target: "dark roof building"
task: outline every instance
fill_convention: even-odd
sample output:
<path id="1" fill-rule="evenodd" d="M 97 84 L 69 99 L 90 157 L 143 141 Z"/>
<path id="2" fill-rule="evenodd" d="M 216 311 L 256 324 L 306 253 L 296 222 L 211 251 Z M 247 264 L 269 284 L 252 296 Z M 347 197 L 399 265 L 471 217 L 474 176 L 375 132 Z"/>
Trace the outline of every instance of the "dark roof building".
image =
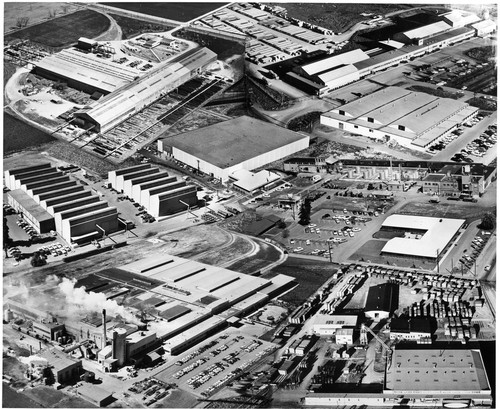
<path id="1" fill-rule="evenodd" d="M 398 307 L 398 285 L 391 283 L 386 283 L 379 285 L 370 287 L 367 295 L 365 307 L 365 316 L 376 321 L 389 317 L 391 313 L 395 311 Z"/>

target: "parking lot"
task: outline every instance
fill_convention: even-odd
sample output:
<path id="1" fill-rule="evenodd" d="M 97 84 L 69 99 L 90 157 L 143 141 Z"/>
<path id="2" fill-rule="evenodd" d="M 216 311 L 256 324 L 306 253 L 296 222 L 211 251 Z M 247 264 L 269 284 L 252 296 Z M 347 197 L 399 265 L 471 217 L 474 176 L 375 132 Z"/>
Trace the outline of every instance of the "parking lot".
<path id="1" fill-rule="evenodd" d="M 231 383 L 233 379 L 242 374 L 258 362 L 277 349 L 276 345 L 248 336 L 234 329 L 228 329 L 217 337 L 213 337 L 198 346 L 196 350 L 191 350 L 172 359 L 172 364 L 154 377 L 165 382 L 175 382 L 179 388 L 190 392 L 199 397 L 209 397 L 227 384 Z"/>

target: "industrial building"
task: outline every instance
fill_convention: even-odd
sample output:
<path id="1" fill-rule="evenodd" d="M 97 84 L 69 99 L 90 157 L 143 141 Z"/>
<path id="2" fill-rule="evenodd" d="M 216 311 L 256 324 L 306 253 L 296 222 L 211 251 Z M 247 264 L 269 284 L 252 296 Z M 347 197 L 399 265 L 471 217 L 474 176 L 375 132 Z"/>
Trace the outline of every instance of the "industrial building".
<path id="1" fill-rule="evenodd" d="M 378 321 L 389 318 L 390 315 L 398 308 L 399 298 L 398 285 L 391 283 L 386 283 L 370 287 L 366 297 L 366 301 L 364 311 L 366 317 Z"/>
<path id="2" fill-rule="evenodd" d="M 36 74 L 48 79 L 62 81 L 66 82 L 70 87 L 81 90 L 88 93 L 99 92 L 105 94 L 109 94 L 134 81 L 140 72 L 133 68 L 123 65 L 118 64 L 110 59 L 99 58 L 94 54 L 74 48 L 70 48 L 50 55 L 37 62 L 33 71 Z"/>
<path id="3" fill-rule="evenodd" d="M 77 314 L 67 317 L 64 312 L 50 310 L 51 304 L 29 306 L 19 294 L 6 300 L 10 319 L 17 317 L 29 318 L 32 323 L 31 331 L 38 336 L 48 340 L 58 340 L 65 344 L 67 352 L 79 348 L 84 356 L 97 361 L 105 371 L 113 371 L 127 363 L 141 365 L 157 360 L 156 352 L 161 348 L 167 355 L 176 355 L 223 329 L 295 286 L 297 282 L 291 277 L 281 275 L 268 279 L 252 276 L 178 257 L 164 254 L 140 260 L 117 268 L 108 268 L 84 277 L 75 283 L 75 288 L 84 288 L 86 292 L 103 294 L 107 300 L 114 300 L 119 305 L 122 318 L 116 317 L 116 313 L 84 310 L 79 318 Z M 52 287 L 46 290 L 56 299 L 60 300 L 56 290 Z M 53 324 L 47 324 L 48 316 Z"/>
<path id="4" fill-rule="evenodd" d="M 91 191 L 87 190 L 68 175 L 58 170 L 49 163 L 45 164 L 7 170 L 4 175 L 5 184 L 10 190 L 8 194 L 8 203 L 22 215 L 24 219 L 34 227 L 37 232 L 42 234 L 55 231 L 68 243 L 76 243 L 85 242 L 119 230 L 118 213 L 116 207 L 110 207 Z"/>
<path id="5" fill-rule="evenodd" d="M 189 166 L 195 170 L 226 182 L 234 172 L 242 169 L 251 170 L 258 168 L 309 147 L 309 136 L 297 133 L 263 121 L 246 116 L 242 116 L 227 121 L 159 140 L 158 145 L 159 151 Z"/>
<path id="6" fill-rule="evenodd" d="M 308 93 L 322 96 L 338 88 L 383 70 L 396 66 L 435 51 L 471 38 L 475 35 L 486 35 L 496 30 L 496 24 L 488 20 L 472 24 L 479 19 L 472 13 L 453 11 L 442 16 L 441 21 L 397 33 L 386 40 L 379 41 L 373 48 L 362 51 L 358 49 L 333 56 L 327 56 L 322 60 L 297 66 L 283 76 L 286 81 Z"/>
<path id="7" fill-rule="evenodd" d="M 409 184 L 414 182 L 421 187 L 423 192 L 427 194 L 458 197 L 462 195 L 473 196 L 482 196 L 490 185 L 497 177 L 496 167 L 479 164 L 459 164 L 451 162 L 407 161 L 395 160 L 361 159 L 343 159 L 330 162 L 323 160 L 310 163 L 324 171 L 339 173 L 346 179 L 357 179 L 361 178 L 367 181 L 379 181 L 386 190 L 404 190 Z M 292 158 L 284 163 L 284 170 L 297 169 L 302 162 L 302 158 Z M 372 192 L 376 194 L 381 192 Z"/>
<path id="8" fill-rule="evenodd" d="M 403 349 L 396 349 L 393 354 L 391 365 L 386 368 L 384 387 L 382 393 L 347 393 L 343 392 L 333 393 L 325 393 L 311 392 L 306 395 L 303 402 L 305 406 L 317 407 L 356 406 L 379 407 L 420 407 L 424 408 L 435 407 L 463 408 L 483 406 L 492 407 L 492 392 L 487 376 L 483 359 L 479 349 L 461 349 L 447 345 L 441 348 Z"/>
<path id="9" fill-rule="evenodd" d="M 408 319 L 402 318 L 392 318 L 390 324 L 390 340 L 396 340 L 419 341 L 423 339 L 430 339 L 432 335 L 431 324 L 428 318 L 423 317 L 421 318 L 412 318 Z"/>
<path id="10" fill-rule="evenodd" d="M 317 314 L 312 329 L 314 334 L 321 336 L 332 336 L 336 334 L 338 330 L 345 329 L 353 329 L 357 327 L 358 317 L 357 315 L 339 315 Z"/>
<path id="11" fill-rule="evenodd" d="M 279 175 L 273 172 L 265 170 L 255 173 L 249 171 L 245 169 L 241 169 L 236 171 L 229 176 L 229 181 L 232 182 L 232 187 L 244 193 L 253 193 L 261 189 L 267 190 L 266 189 L 274 185 L 281 179 Z"/>
<path id="12" fill-rule="evenodd" d="M 78 381 L 80 376 L 83 372 L 82 362 L 78 360 L 72 359 L 62 352 L 56 349 L 44 349 L 36 355 L 46 360 L 54 376 L 54 381 L 60 384 L 69 384 L 75 381 Z"/>
<path id="13" fill-rule="evenodd" d="M 497 26 L 495 22 L 489 19 L 487 19 L 474 24 L 472 24 L 472 28 L 475 30 L 476 36 L 481 37 L 489 35 L 497 31 Z"/>
<path id="14" fill-rule="evenodd" d="M 111 186 L 118 191 L 126 195 L 147 209 L 148 213 L 155 217 L 160 217 L 174 214 L 187 209 L 189 207 L 195 207 L 198 203 L 196 186 L 192 185 L 187 185 L 184 180 L 179 180 L 175 177 L 169 176 L 167 172 L 161 172 L 159 168 L 153 167 L 149 164 L 144 164 L 108 172 L 108 179 Z"/>
<path id="15" fill-rule="evenodd" d="M 395 214 L 388 217 L 382 224 L 381 230 L 390 231 L 401 232 L 402 237 L 395 237 L 389 240 L 381 250 L 382 254 L 408 258 L 425 259 L 434 261 L 438 260 L 441 255 L 446 253 L 449 247 L 459 234 L 460 230 L 465 225 L 465 219 L 460 219 L 438 218 L 433 217 L 413 216 Z"/>
<path id="16" fill-rule="evenodd" d="M 431 173 L 422 179 L 422 188 L 424 193 L 442 196 L 451 196 L 455 197 L 464 196 L 482 196 L 487 188 L 496 177 L 496 168 L 491 166 L 486 166 L 479 164 L 462 165 L 452 164 L 447 164 L 441 168 L 438 172 Z"/>
<path id="17" fill-rule="evenodd" d="M 113 92 L 74 113 L 76 119 L 75 123 L 87 128 L 92 128 L 97 132 L 104 133 L 149 105 L 164 95 L 178 87 L 190 79 L 200 74 L 203 69 L 216 60 L 217 55 L 207 48 L 191 49 L 174 58 L 159 65 L 143 76 L 119 88 L 119 92 Z"/>
<path id="18" fill-rule="evenodd" d="M 297 66 L 291 71 L 286 74 L 287 81 L 298 87 L 311 93 L 315 93 L 321 96 L 343 86 L 355 81 L 359 80 L 359 70 L 352 64 L 371 58 L 366 53 L 359 49 L 329 57 L 316 62 L 308 63 Z"/>
<path id="19" fill-rule="evenodd" d="M 389 393 L 393 395 L 402 395 L 402 399 L 410 399 L 410 403 L 427 398 L 426 402 L 429 404 L 440 397 L 444 407 L 458 407 L 450 404 L 460 402 L 465 405 L 459 407 L 467 407 L 471 405 L 491 405 L 491 390 L 486 373 L 482 356 L 480 351 L 475 349 L 454 349 L 449 347 L 442 349 L 395 349 L 392 359 L 392 364 L 386 371 L 384 394 Z M 431 395 L 424 398 L 424 394 Z"/>
<path id="20" fill-rule="evenodd" d="M 398 33 L 396 33 L 393 37 L 394 40 L 407 44 L 411 44 L 422 45 L 424 40 L 436 35 L 450 30 L 452 26 L 444 21 L 440 21 L 426 25 L 413 29 Z"/>
<path id="21" fill-rule="evenodd" d="M 410 91 L 403 88 L 391 86 L 378 91 L 341 106 L 321 115 L 320 120 L 321 124 L 357 134 L 385 141 L 395 141 L 401 145 L 418 150 L 424 150 L 444 137 L 477 114 L 478 108 L 472 107 L 467 104 L 452 99 L 436 97 L 425 93 Z"/>

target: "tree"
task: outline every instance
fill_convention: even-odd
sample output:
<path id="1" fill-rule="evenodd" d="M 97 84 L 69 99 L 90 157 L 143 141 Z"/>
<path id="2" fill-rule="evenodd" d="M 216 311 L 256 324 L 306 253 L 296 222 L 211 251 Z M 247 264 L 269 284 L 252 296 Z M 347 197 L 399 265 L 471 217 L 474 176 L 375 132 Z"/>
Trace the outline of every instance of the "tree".
<path id="1" fill-rule="evenodd" d="M 35 252 L 31 260 L 31 265 L 34 267 L 38 267 L 42 266 L 46 264 L 46 259 L 41 253 L 37 252 Z"/>
<path id="2" fill-rule="evenodd" d="M 306 198 L 301 205 L 299 212 L 299 224 L 304 226 L 309 224 L 310 222 L 311 203 L 309 198 Z"/>
<path id="3" fill-rule="evenodd" d="M 277 224 L 278 228 L 283 229 L 287 228 L 286 227 L 286 223 L 282 220 L 280 220 Z"/>
<path id="4" fill-rule="evenodd" d="M 486 230 L 492 230 L 495 228 L 496 224 L 496 218 L 494 214 L 490 212 L 487 212 L 483 217 L 481 222 L 478 226 L 478 228 Z"/>
<path id="5" fill-rule="evenodd" d="M 7 223 L 7 219 L 4 215 L 3 220 L 3 248 L 5 252 L 5 257 L 8 258 L 8 249 L 11 245 L 12 241 L 9 235 L 9 228 Z"/>
<path id="6" fill-rule="evenodd" d="M 282 237 L 286 239 L 287 238 L 290 236 L 289 230 L 288 229 L 284 229 L 282 232 Z"/>

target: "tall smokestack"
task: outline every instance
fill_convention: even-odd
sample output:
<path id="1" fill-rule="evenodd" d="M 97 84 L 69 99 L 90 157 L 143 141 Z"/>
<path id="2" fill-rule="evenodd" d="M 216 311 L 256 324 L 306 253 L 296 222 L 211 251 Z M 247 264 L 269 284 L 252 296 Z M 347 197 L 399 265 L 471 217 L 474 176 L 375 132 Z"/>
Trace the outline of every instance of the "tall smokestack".
<path id="1" fill-rule="evenodd" d="M 103 343 L 102 348 L 104 348 L 105 347 L 107 343 L 106 326 L 106 311 L 104 308 L 102 311 L 102 316 L 103 334 Z"/>

